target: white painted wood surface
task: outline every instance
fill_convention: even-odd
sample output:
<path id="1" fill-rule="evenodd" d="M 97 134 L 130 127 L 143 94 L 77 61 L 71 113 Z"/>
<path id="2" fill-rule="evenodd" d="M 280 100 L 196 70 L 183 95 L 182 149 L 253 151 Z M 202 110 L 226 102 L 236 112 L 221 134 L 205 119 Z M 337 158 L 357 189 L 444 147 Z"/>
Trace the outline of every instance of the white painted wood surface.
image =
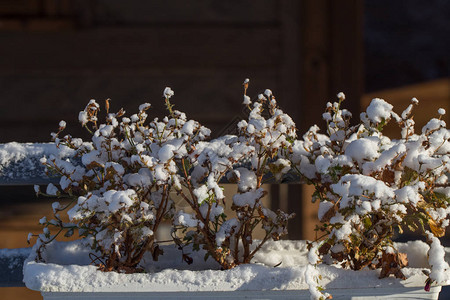
<path id="1" fill-rule="evenodd" d="M 308 290 L 288 290 L 286 291 L 234 291 L 220 292 L 216 291 L 212 292 L 133 292 L 91 293 L 75 292 L 71 293 L 55 292 L 42 292 L 44 300 L 103 300 L 114 299 L 112 300 L 157 299 L 171 300 L 182 299 L 188 300 L 193 299 L 243 299 L 276 300 L 310 300 L 310 294 Z M 421 288 L 417 287 L 413 288 L 374 288 L 352 289 L 334 289 L 326 290 L 333 296 L 333 300 L 339 299 L 368 300 L 417 299 L 438 299 L 441 286 L 431 287 L 430 293 Z"/>

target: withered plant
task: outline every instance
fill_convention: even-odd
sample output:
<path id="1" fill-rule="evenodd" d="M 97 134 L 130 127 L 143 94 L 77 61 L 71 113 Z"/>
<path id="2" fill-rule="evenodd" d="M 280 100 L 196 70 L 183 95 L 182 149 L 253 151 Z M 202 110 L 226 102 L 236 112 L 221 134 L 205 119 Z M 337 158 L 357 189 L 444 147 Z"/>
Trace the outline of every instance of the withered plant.
<path id="1" fill-rule="evenodd" d="M 392 240 L 397 233 L 401 235 L 404 230 L 420 231 L 426 235 L 432 249 L 437 248 L 442 249 L 438 237 L 442 237 L 449 222 L 448 218 L 450 198 L 450 190 L 448 181 L 450 145 L 450 133 L 441 117 L 446 113 L 443 109 L 439 109 L 439 117 L 431 119 L 419 133 L 415 133 L 412 112 L 413 106 L 419 104 L 416 98 L 399 116 L 392 110 L 393 106 L 381 99 L 373 99 L 366 112 L 362 113 L 360 123 L 354 126 L 350 124 L 351 113 L 341 107 L 345 97 L 341 92 L 338 102 L 328 104 L 323 117 L 327 124 L 326 134 L 321 134 L 318 127 L 314 126 L 304 135 L 302 140 L 295 140 L 290 158 L 293 167 L 304 180 L 315 187 L 313 201 L 320 200 L 318 217 L 322 223 L 318 231 L 322 232 L 311 251 L 317 254 L 317 260 L 333 261 L 353 270 L 360 270 L 366 267 L 381 268 L 380 278 L 386 277 L 392 274 L 399 278 L 406 278 L 400 270 L 408 264 L 406 254 L 398 252 Z M 439 264 L 431 250 L 429 262 L 431 266 L 429 281 L 442 282 L 443 274 L 448 267 L 444 260 Z M 383 129 L 390 120 L 400 125 L 401 139 L 391 139 L 383 134 Z"/>
<path id="2" fill-rule="evenodd" d="M 47 188 L 46 194 L 55 196 L 68 197 L 74 200 L 64 208 L 57 202 L 53 203 L 54 220 L 41 219 L 45 232 L 37 236 L 38 259 L 43 259 L 41 254 L 48 243 L 52 242 L 62 231 L 69 237 L 77 230 L 80 236 L 88 238 L 93 250 L 92 261 L 104 271 L 136 272 L 141 270 L 139 265 L 145 253 L 150 251 L 155 261 L 162 252 L 155 238 L 156 232 L 164 219 L 171 219 L 175 210 L 170 194 L 171 187 L 179 185 L 176 175 L 179 170 L 175 162 L 175 157 L 184 157 L 188 152 L 192 152 L 198 142 L 209 136 L 210 131 L 195 121 L 186 119 L 185 113 L 174 110 L 168 99 L 174 94 L 170 88 L 166 88 L 164 95 L 169 116 L 146 123 L 149 104 L 140 105 L 138 113 L 126 118 L 122 109 L 117 113 L 109 113 L 109 100 L 106 101 L 106 120 L 101 125 L 98 120 L 100 107 L 93 99 L 79 115 L 79 121 L 92 135 L 91 141 L 87 142 L 69 135 L 59 138 L 65 127 L 65 122 L 61 121 L 59 131 L 52 136 L 58 147 L 67 147 L 74 150 L 76 154 L 75 159 L 69 162 L 55 157 L 43 158 L 42 162 L 50 172 L 61 176 L 59 189 L 51 183 Z M 67 213 L 71 223 L 64 223 L 58 214 L 63 211 Z M 52 227 L 57 229 L 56 235 L 49 232 Z"/>
<path id="3" fill-rule="evenodd" d="M 275 212 L 262 205 L 262 198 L 268 193 L 261 187 L 270 173 L 278 179 L 291 168 L 288 160 L 283 159 L 291 141 L 295 138 L 295 126 L 291 118 L 278 108 L 276 101 L 270 90 L 266 90 L 253 104 L 247 95 L 248 79 L 244 83 L 244 103 L 249 109 L 248 120 L 242 120 L 238 125 L 238 136 L 224 136 L 210 142 L 201 142 L 192 154 L 180 160 L 183 170 L 179 179 L 181 186 L 176 189 L 178 193 L 186 201 L 193 212 L 187 213 L 181 210 L 176 215 L 174 221 L 174 240 L 182 247 L 191 243 L 195 249 L 203 248 L 223 269 L 229 269 L 244 263 L 250 263 L 256 252 L 270 239 L 278 240 L 287 230 L 287 221 L 293 216 L 279 210 Z M 231 208 L 236 217 L 230 218 L 224 214 L 225 197 L 219 183 L 226 176 L 230 182 L 237 183 L 238 191 L 232 198 Z M 254 231 L 259 225 L 264 231 L 264 237 L 259 241 L 254 240 Z"/>

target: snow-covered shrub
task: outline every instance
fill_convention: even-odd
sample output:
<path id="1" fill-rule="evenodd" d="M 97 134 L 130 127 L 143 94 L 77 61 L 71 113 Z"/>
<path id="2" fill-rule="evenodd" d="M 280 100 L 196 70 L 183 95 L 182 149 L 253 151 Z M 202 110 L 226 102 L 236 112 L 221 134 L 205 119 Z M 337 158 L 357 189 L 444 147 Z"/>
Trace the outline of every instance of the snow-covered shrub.
<path id="1" fill-rule="evenodd" d="M 321 261 L 339 263 L 344 267 L 359 270 L 366 267 L 381 268 L 380 278 L 393 274 L 400 279 L 405 277 L 401 269 L 407 265 L 407 256 L 396 249 L 392 240 L 397 231 L 401 234 L 407 229 L 414 231 L 418 230 L 425 234 L 430 245 L 429 262 L 432 267 L 429 280 L 442 284 L 446 279 L 443 272 L 450 268 L 443 258 L 444 251 L 438 238 L 443 236 L 448 225 L 450 190 L 448 179 L 450 168 L 449 158 L 450 150 L 450 131 L 441 117 L 446 112 L 440 108 L 438 118 L 431 119 L 419 132 L 415 134 L 412 113 L 413 106 L 418 104 L 417 98 L 412 99 L 412 103 L 399 115 L 394 112 L 392 105 L 381 99 L 373 99 L 366 111 L 361 114 L 359 124 L 352 126 L 350 122 L 351 112 L 341 108 L 345 95 L 340 93 L 338 102 L 328 103 L 323 118 L 327 124 L 326 134 L 321 134 L 317 126 L 311 127 L 301 140 L 296 140 L 293 144 L 290 158 L 293 167 L 305 181 L 315 186 L 313 201 L 320 200 L 318 216 L 323 225 L 319 228 L 324 234 L 311 249 L 316 254 L 314 263 Z M 401 128 L 401 139 L 391 139 L 383 134 L 383 127 L 390 121 L 395 121 Z"/>
<path id="2" fill-rule="evenodd" d="M 275 212 L 263 206 L 261 200 L 266 193 L 261 187 L 269 171 L 278 179 L 291 168 L 288 160 L 282 158 L 295 136 L 295 125 L 290 117 L 277 107 L 276 100 L 269 89 L 252 104 L 247 94 L 248 79 L 244 83 L 244 103 L 249 109 L 248 120 L 243 120 L 238 123 L 239 136 L 224 136 L 209 142 L 199 142 L 193 154 L 181 160 L 183 171 L 179 177 L 180 186 L 174 186 L 177 191 L 192 209 L 193 213 L 178 211 L 174 219 L 175 241 L 182 247 L 187 244 L 193 244 L 194 249 L 201 247 L 225 269 L 229 269 L 243 263 L 249 263 L 256 253 L 267 240 L 272 239 L 276 240 L 287 231 L 287 221 L 293 216 L 279 210 Z M 237 216 L 229 219 L 224 213 L 225 198 L 219 182 L 226 175 L 228 180 L 237 184 L 238 192 L 233 196 L 231 208 Z M 253 241 L 253 230 L 260 225 L 266 233 L 261 241 Z M 186 233 L 183 237 L 176 237 L 178 232 Z"/>
<path id="3" fill-rule="evenodd" d="M 44 233 L 38 235 L 37 246 L 39 257 L 46 244 L 54 240 L 62 231 L 69 237 L 77 230 L 80 236 L 90 238 L 92 248 L 102 255 L 92 260 L 102 269 L 108 271 L 134 272 L 139 270 L 139 264 L 145 252 L 150 252 L 155 260 L 161 252 L 155 240 L 155 233 L 163 220 L 172 218 L 174 213 L 174 204 L 170 196 L 172 186 L 180 186 L 176 175 L 180 170 L 176 163 L 180 157 L 184 157 L 195 150 L 199 142 L 209 136 L 210 131 L 195 121 L 187 119 L 184 113 L 174 110 L 168 99 L 174 94 L 170 88 L 166 88 L 164 95 L 169 116 L 147 122 L 147 110 L 151 107 L 148 103 L 140 105 L 138 113 L 126 118 L 122 109 L 117 113 L 109 113 L 109 100 L 106 101 L 106 121 L 100 124 L 98 117 L 100 107 L 93 99 L 79 115 L 79 121 L 92 135 L 92 140 L 87 142 L 69 135 L 60 137 L 66 123 L 61 120 L 59 132 L 52 134 L 57 145 L 75 149 L 79 161 L 71 162 L 51 156 L 41 160 L 48 170 L 61 176 L 59 188 L 52 184 L 48 185 L 45 194 L 72 198 L 73 202 L 64 207 L 57 202 L 53 203 L 54 219 L 49 221 L 43 217 L 40 223 L 44 225 Z M 67 212 L 70 223 L 64 223 L 61 219 L 59 212 Z M 56 234 L 49 233 L 53 226 L 58 230 Z"/>
<path id="4" fill-rule="evenodd" d="M 106 271 L 136 272 L 145 253 L 150 252 L 155 260 L 161 252 L 155 239 L 155 233 L 164 219 L 171 219 L 173 223 L 172 234 L 180 249 L 192 244 L 195 250 L 201 247 L 226 270 L 243 263 L 249 263 L 264 243 L 270 239 L 278 240 L 287 230 L 287 221 L 293 216 L 280 211 L 275 212 L 263 206 L 261 200 L 267 192 L 261 188 L 269 173 L 280 179 L 290 168 L 290 162 L 284 158 L 295 136 L 295 125 L 290 117 L 280 110 L 272 93 L 269 89 L 252 104 L 246 93 L 249 84 L 245 81 L 244 104 L 249 108 L 249 117 L 238 124 L 238 136 L 227 135 L 211 141 L 206 141 L 211 131 L 193 120 L 187 120 L 185 114 L 175 110 L 169 101 L 174 92 L 168 87 L 163 93 L 169 115 L 161 120 L 157 118 L 146 124 L 147 114 L 150 104 L 140 105 L 138 113 L 124 118 L 125 111 L 110 114 L 108 99 L 106 103 L 106 121 L 100 125 L 98 118 L 100 107 L 93 99 L 79 115 L 79 122 L 93 135 L 90 142 L 68 135 L 60 137 L 66 122 L 61 121 L 59 131 L 52 136 L 59 147 L 67 147 L 76 151 L 78 160 L 67 161 L 52 156 L 41 160 L 48 170 L 61 176 L 59 187 L 49 183 L 45 194 L 49 196 L 72 198 L 73 202 L 63 207 L 58 201 L 53 204 L 54 219 L 49 221 L 44 217 L 40 222 L 44 227 L 44 233 L 39 235 L 37 243 L 38 258 L 42 260 L 45 247 L 61 233 L 70 236 L 76 231 L 83 237 L 87 237 L 99 257 L 92 255 L 92 261 Z M 229 218 L 224 214 L 225 197 L 219 182 L 225 175 L 229 181 L 237 183 L 238 190 L 230 204 L 237 217 Z M 170 193 L 175 192 L 192 208 L 192 214 L 176 208 Z M 262 227 L 266 234 L 261 241 L 253 242 L 253 236 L 256 226 Z M 66 212 L 70 223 L 65 223 L 60 216 L 60 212 Z M 191 258 L 187 254 L 181 253 L 186 262 L 191 263 Z M 54 226 L 57 231 L 55 235 L 49 231 Z"/>

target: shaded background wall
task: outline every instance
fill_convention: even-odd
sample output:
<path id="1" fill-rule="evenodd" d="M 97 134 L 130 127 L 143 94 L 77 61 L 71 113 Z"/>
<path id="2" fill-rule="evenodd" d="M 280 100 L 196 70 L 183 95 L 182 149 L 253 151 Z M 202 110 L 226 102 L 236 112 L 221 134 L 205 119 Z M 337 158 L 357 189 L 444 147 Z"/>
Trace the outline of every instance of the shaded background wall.
<path id="1" fill-rule="evenodd" d="M 111 97 L 113 109 L 123 107 L 131 113 L 141 102 L 152 102 L 156 116 L 163 113 L 162 91 L 167 85 L 175 89 L 174 103 L 191 117 L 197 119 L 218 133 L 241 111 L 242 80 L 251 77 L 250 95 L 255 96 L 266 88 L 274 90 L 282 107 L 291 113 L 303 130 L 315 121 L 302 111 L 312 112 L 311 106 L 323 108 L 316 100 L 323 102 L 342 88 L 357 100 L 362 88 L 362 1 L 348 1 L 338 5 L 333 1 L 300 1 L 288 0 L 176 1 L 64 0 L 3 0 L 0 5 L 1 22 L 0 27 L 0 126 L 0 141 L 46 141 L 60 119 L 67 120 L 69 132 L 80 134 L 77 115 L 91 97 L 101 101 Z M 347 74 L 340 71 L 345 64 Z M 317 96 L 312 91 L 321 91 Z"/>
<path id="2" fill-rule="evenodd" d="M 435 0 L 427 1 L 415 0 L 403 1 L 375 0 L 366 0 L 364 6 L 364 35 L 365 57 L 364 62 L 365 66 L 365 92 L 372 92 L 388 88 L 394 88 L 414 84 L 439 78 L 448 78 L 450 74 L 450 2 L 445 0 Z"/>
<path id="3" fill-rule="evenodd" d="M 450 4 L 444 0 L 422 1 L 418 0 L 404 1 L 372 0 L 363 1 L 289 0 L 172 1 L 68 0 L 1 0 L 0 6 L 0 142 L 19 141 L 47 141 L 61 118 L 69 122 L 69 132 L 80 133 L 76 115 L 92 97 L 101 101 L 111 97 L 113 109 L 123 107 L 132 113 L 144 101 L 151 102 L 156 115 L 163 115 L 161 92 L 165 86 L 171 86 L 176 92 L 175 102 L 178 108 L 212 128 L 217 134 L 240 113 L 243 78 L 251 78 L 250 94 L 254 96 L 268 87 L 275 92 L 282 107 L 291 113 L 302 130 L 318 121 L 318 113 L 311 117 L 307 112 L 318 110 L 341 89 L 350 95 L 349 105 L 355 109 L 362 94 L 450 76 Z"/>
<path id="4" fill-rule="evenodd" d="M 179 109 L 208 126 L 216 133 L 226 126 L 241 110 L 242 81 L 249 76 L 252 80 L 251 93 L 255 95 L 266 87 L 282 92 L 283 67 L 291 64 L 284 52 L 298 50 L 298 37 L 285 38 L 292 30 L 285 30 L 286 22 L 297 22 L 299 11 L 291 10 L 289 6 L 298 6 L 294 1 L 183 1 L 121 1 L 117 0 L 73 1 L 6 1 L 11 13 L 6 15 L 2 21 L 0 60 L 0 99 L 1 141 L 49 141 L 49 133 L 56 129 L 59 118 L 68 121 L 68 131 L 80 134 L 77 118 L 77 114 L 92 97 L 102 103 L 107 97 L 112 99 L 111 106 L 116 109 L 123 107 L 130 113 L 134 113 L 140 103 L 149 102 L 154 106 L 152 114 L 163 115 L 162 91 L 167 85 L 175 90 L 174 102 Z M 290 89 L 297 89 L 297 84 Z"/>
<path id="5" fill-rule="evenodd" d="M 293 117 L 302 133 L 314 123 L 324 126 L 320 118 L 326 102 L 331 101 L 340 90 L 347 94 L 346 107 L 356 115 L 375 96 L 384 97 L 400 109 L 414 96 L 421 100 L 421 109 L 417 111 L 416 120 L 419 124 L 434 115 L 439 107 L 450 109 L 450 61 L 450 2 L 443 0 L 418 1 L 360 0 L 267 0 L 263 1 L 241 0 L 154 1 L 134 0 L 0 0 L 0 142 L 41 142 L 50 140 L 50 132 L 56 130 L 61 118 L 68 122 L 68 131 L 75 136 L 87 136 L 79 127 L 77 117 L 91 97 L 101 103 L 110 97 L 112 109 L 125 108 L 129 114 L 134 113 L 140 103 L 151 102 L 154 116 L 163 116 L 162 90 L 168 85 L 176 91 L 173 100 L 176 107 L 213 130 L 215 136 L 227 132 L 242 115 L 242 80 L 247 77 L 251 79 L 249 95 L 254 97 L 268 87 L 273 90 L 281 107 Z M 37 220 L 48 211 L 48 203 L 35 201 L 32 187 L 0 187 L 0 248 L 25 246 L 26 233 L 38 230 Z M 275 185 L 270 188 L 270 201 L 273 208 L 280 207 L 298 215 L 290 224 L 290 238 L 310 238 L 316 221 L 316 209 L 309 204 L 310 190 L 299 185 Z"/>
<path id="6" fill-rule="evenodd" d="M 125 108 L 131 115 L 142 102 L 151 102 L 153 116 L 164 115 L 162 92 L 167 85 L 175 90 L 174 102 L 177 108 L 211 128 L 214 137 L 230 131 L 242 116 L 242 79 L 251 78 L 250 95 L 254 97 L 266 88 L 271 88 L 277 96 L 280 106 L 292 116 L 302 133 L 313 124 L 323 125 L 320 117 L 326 102 L 332 100 L 340 90 L 347 94 L 346 107 L 357 116 L 361 106 L 366 106 L 374 96 L 382 96 L 403 108 L 414 95 L 425 103 L 415 115 L 419 126 L 440 107 L 449 108 L 449 97 L 450 3 L 442 0 L 427 1 L 349 0 L 342 1 L 320 0 L 215 1 L 211 0 L 190 1 L 178 0 L 167 1 L 73 0 L 2 0 L 0 6 L 0 142 L 41 142 L 50 140 L 49 133 L 55 130 L 60 119 L 68 122 L 67 132 L 86 137 L 77 120 L 78 113 L 92 97 L 101 102 L 110 97 L 113 109 Z M 310 191 L 297 185 L 272 187 L 271 195 L 272 207 L 296 212 L 299 217 L 291 222 L 291 238 L 304 238 L 314 224 L 315 214 L 308 201 L 300 201 L 301 194 L 306 200 Z M 14 203 L 13 194 L 3 198 L 3 205 Z M 29 200 L 27 196 L 17 197 Z"/>

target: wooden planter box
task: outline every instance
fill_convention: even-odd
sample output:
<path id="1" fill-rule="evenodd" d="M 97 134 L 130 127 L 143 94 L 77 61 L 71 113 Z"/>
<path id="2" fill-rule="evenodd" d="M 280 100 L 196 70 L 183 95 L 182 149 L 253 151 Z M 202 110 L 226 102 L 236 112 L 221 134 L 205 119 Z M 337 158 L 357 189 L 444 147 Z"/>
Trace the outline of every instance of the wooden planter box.
<path id="1" fill-rule="evenodd" d="M 148 273 L 136 274 L 121 274 L 113 272 L 106 273 L 97 270 L 95 266 L 89 266 L 89 250 L 78 241 L 73 242 L 59 242 L 49 245 L 44 256 L 48 263 L 36 263 L 33 252 L 24 264 L 24 281 L 28 288 L 41 291 L 44 299 L 166 299 L 304 299 L 310 299 L 310 293 L 304 276 L 316 270 L 307 264 L 306 251 L 306 243 L 302 241 L 281 241 L 268 243 L 254 258 L 254 264 L 237 266 L 234 270 L 221 271 L 216 263 L 211 260 L 204 261 L 202 252 L 191 252 L 195 264 L 189 266 L 181 263 L 180 254 L 175 246 L 164 246 L 164 254 L 158 262 L 148 261 Z M 420 268 L 406 268 L 404 272 L 408 279 L 403 281 L 392 277 L 378 280 L 379 271 L 375 270 L 350 271 L 331 266 L 322 265 L 317 267 L 318 274 L 322 275 L 321 285 L 336 299 L 396 299 L 403 298 L 438 299 L 441 286 L 433 286 L 430 292 L 424 291 L 425 277 Z M 279 263 L 283 263 L 277 267 L 271 267 Z M 424 263 L 420 258 L 417 263 Z"/>

